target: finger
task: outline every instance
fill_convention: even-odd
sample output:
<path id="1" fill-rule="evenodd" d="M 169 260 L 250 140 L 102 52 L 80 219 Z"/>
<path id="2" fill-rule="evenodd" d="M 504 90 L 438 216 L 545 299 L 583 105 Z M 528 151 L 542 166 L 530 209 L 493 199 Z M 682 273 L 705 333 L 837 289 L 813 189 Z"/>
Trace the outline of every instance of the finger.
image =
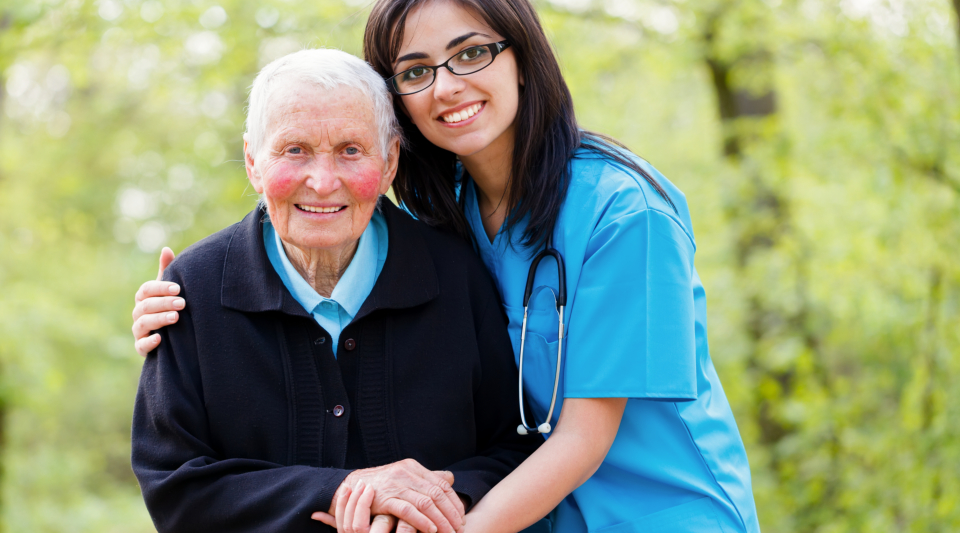
<path id="1" fill-rule="evenodd" d="M 371 523 L 370 518 L 371 514 L 370 510 L 376 491 L 372 486 L 366 486 L 357 500 L 355 509 L 353 515 L 353 528 L 356 533 L 369 533 Z"/>
<path id="2" fill-rule="evenodd" d="M 394 531 L 397 523 L 397 518 L 391 515 L 375 515 L 372 521 L 370 533 L 390 533 Z"/>
<path id="3" fill-rule="evenodd" d="M 455 482 L 455 478 L 453 473 L 449 471 L 433 471 L 433 473 L 439 476 L 445 481 L 451 485 Z"/>
<path id="4" fill-rule="evenodd" d="M 166 312 L 183 310 L 186 302 L 184 298 L 177 296 L 166 296 L 164 297 L 149 297 L 138 303 L 136 306 L 134 319 L 147 314 L 156 314 Z M 139 316 L 135 315 L 139 310 Z"/>
<path id="5" fill-rule="evenodd" d="M 163 274 L 167 266 L 174 260 L 175 256 L 174 252 L 168 247 L 164 247 L 161 252 L 159 263 L 159 269 L 158 273 L 157 280 L 162 280 Z"/>
<path id="6" fill-rule="evenodd" d="M 363 493 L 364 489 L 366 488 L 361 480 L 354 488 L 347 502 L 341 521 L 344 533 L 357 533 L 354 527 L 354 519 L 358 502 Z M 338 514 L 338 519 L 340 519 L 339 512 Z"/>
<path id="7" fill-rule="evenodd" d="M 160 344 L 161 339 L 159 334 L 154 334 L 147 337 L 140 339 L 135 342 L 135 346 L 136 350 L 141 356 L 145 357 Z"/>
<path id="8" fill-rule="evenodd" d="M 176 283 L 164 281 L 147 281 L 140 286 L 135 296 L 135 301 L 139 302 L 147 298 L 154 297 L 161 297 L 174 295 L 178 295 L 180 291 L 180 286 Z"/>
<path id="9" fill-rule="evenodd" d="M 335 518 L 336 518 L 338 532 L 342 532 L 344 523 L 343 519 L 347 505 L 348 500 L 352 492 L 350 487 L 345 487 L 341 494 L 338 496 L 336 514 Z"/>
<path id="10" fill-rule="evenodd" d="M 418 463 L 412 461 L 406 464 L 414 476 L 420 475 L 419 482 L 414 484 L 413 489 L 430 499 L 429 504 L 423 500 L 415 501 L 405 498 L 413 503 L 438 526 L 440 533 L 452 533 L 463 525 L 464 510 L 463 505 L 456 493 L 447 480 L 453 478 L 452 473 L 430 471 Z M 439 519 L 438 514 L 443 517 L 443 521 Z M 446 527 L 443 522 L 447 523 Z"/>
<path id="11" fill-rule="evenodd" d="M 415 527 L 403 520 L 400 520 L 397 526 L 396 533 L 417 533 L 417 529 Z"/>
<path id="12" fill-rule="evenodd" d="M 463 523 L 464 514 L 462 510 L 462 503 L 459 498 L 449 485 L 442 481 L 443 486 L 434 486 L 428 495 L 433 499 L 432 502 L 445 519 L 453 531 L 459 530 Z M 440 523 L 435 521 L 439 527 Z M 443 531 L 441 526 L 441 532 Z"/>
<path id="13" fill-rule="evenodd" d="M 393 530 L 397 520 L 393 515 L 375 515 L 371 524 L 370 533 L 391 533 Z"/>
<path id="14" fill-rule="evenodd" d="M 440 478 L 436 485 L 443 491 L 445 499 L 441 498 L 437 503 L 441 510 L 455 529 L 459 529 L 459 525 L 464 524 L 464 517 L 466 512 L 462 501 L 457 493 L 453 490 L 452 485 L 454 478 L 453 473 L 446 471 L 435 471 L 432 473 Z"/>
<path id="15" fill-rule="evenodd" d="M 152 332 L 177 322 L 179 318 L 179 313 L 175 311 L 170 312 L 150 314 L 143 315 L 136 320 L 132 328 L 133 334 L 136 340 L 146 337 Z"/>
<path id="16" fill-rule="evenodd" d="M 438 533 L 438 528 L 431 519 L 421 512 L 411 503 L 405 500 L 398 498 L 391 498 L 384 504 L 384 508 L 387 513 L 394 515 L 399 519 L 405 521 L 414 527 L 418 531 L 429 533 Z"/>
<path id="17" fill-rule="evenodd" d="M 323 523 L 334 528 L 338 526 L 335 517 L 325 512 L 315 512 L 311 515 L 311 519 L 322 522 Z"/>
<path id="18" fill-rule="evenodd" d="M 435 524 L 438 533 L 454 533 L 459 527 L 461 518 L 456 513 L 452 505 L 447 506 L 456 520 L 452 523 L 447 517 L 437 504 L 437 500 L 447 501 L 446 496 L 438 486 L 434 485 L 428 485 L 423 492 L 420 492 L 409 489 L 401 493 L 400 497 L 415 505 L 418 510 Z M 453 523 L 457 524 L 457 527 L 453 527 Z"/>
<path id="19" fill-rule="evenodd" d="M 179 311 L 185 308 L 185 300 L 180 297 L 175 297 L 170 296 L 166 297 L 150 297 L 146 298 L 142 301 L 136 303 L 132 316 L 135 323 L 143 317 L 150 315 L 159 315 L 171 312 Z"/>

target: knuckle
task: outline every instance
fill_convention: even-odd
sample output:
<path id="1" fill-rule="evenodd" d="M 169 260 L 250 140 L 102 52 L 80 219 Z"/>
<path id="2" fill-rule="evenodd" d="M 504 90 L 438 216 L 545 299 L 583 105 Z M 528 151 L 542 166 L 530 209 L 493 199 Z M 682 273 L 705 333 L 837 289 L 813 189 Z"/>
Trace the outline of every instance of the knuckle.
<path id="1" fill-rule="evenodd" d="M 439 486 L 435 485 L 428 489 L 427 494 L 432 500 L 436 501 L 441 499 L 445 497 L 446 495 L 445 491 Z"/>
<path id="2" fill-rule="evenodd" d="M 408 518 L 414 516 L 417 510 L 413 505 L 408 502 L 403 500 L 399 500 L 393 507 L 396 515 L 402 518 L 404 517 Z"/>
<path id="3" fill-rule="evenodd" d="M 433 505 L 433 501 L 431 498 L 424 495 L 415 498 L 415 506 L 418 510 L 423 511 L 430 509 Z"/>

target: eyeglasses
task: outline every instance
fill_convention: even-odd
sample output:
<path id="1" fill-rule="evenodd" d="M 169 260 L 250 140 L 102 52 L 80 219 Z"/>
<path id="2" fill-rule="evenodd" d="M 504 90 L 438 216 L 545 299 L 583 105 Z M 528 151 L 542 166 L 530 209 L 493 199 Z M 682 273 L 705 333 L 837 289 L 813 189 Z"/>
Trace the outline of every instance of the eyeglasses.
<path id="1" fill-rule="evenodd" d="M 436 79 L 438 69 L 444 67 L 454 75 L 463 76 L 477 72 L 487 67 L 493 62 L 497 55 L 510 46 L 509 41 L 500 42 L 474 46 L 461 51 L 440 65 L 432 66 L 417 66 L 399 73 L 387 79 L 386 81 L 391 91 L 398 95 L 409 95 L 425 90 L 433 84 Z"/>

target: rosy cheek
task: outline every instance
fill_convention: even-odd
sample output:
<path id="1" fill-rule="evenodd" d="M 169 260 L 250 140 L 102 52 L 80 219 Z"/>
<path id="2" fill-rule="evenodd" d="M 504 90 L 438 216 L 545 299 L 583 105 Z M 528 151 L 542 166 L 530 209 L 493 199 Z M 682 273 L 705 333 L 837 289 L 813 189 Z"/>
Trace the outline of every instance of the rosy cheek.
<path id="1" fill-rule="evenodd" d="M 276 168 L 270 169 L 269 176 L 264 182 L 264 194 L 268 197 L 277 200 L 281 200 L 288 197 L 294 193 L 301 184 L 301 176 L 293 168 L 274 167 Z"/>
<path id="2" fill-rule="evenodd" d="M 381 171 L 373 165 L 369 165 L 369 168 L 357 169 L 352 173 L 352 177 L 349 181 L 349 186 L 355 198 L 361 202 L 367 202 L 376 200 L 379 196 L 379 190 L 381 178 Z"/>

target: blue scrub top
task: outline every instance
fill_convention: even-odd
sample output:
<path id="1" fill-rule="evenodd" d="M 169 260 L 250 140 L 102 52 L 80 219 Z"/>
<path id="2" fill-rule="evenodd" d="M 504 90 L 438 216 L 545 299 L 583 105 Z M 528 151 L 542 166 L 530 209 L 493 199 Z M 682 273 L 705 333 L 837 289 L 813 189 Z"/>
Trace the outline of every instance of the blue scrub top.
<path id="1" fill-rule="evenodd" d="M 561 503 L 553 514 L 553 533 L 716 532 L 759 532 L 745 448 L 707 349 L 705 293 L 694 265 L 695 242 L 685 196 L 646 161 L 636 160 L 668 193 L 676 211 L 643 178 L 593 152 L 581 148 L 571 161 L 571 180 L 553 238 L 553 245 L 565 258 L 567 291 L 563 366 L 557 404 L 551 423 L 555 426 L 564 398 L 629 397 L 617 436 L 599 471 Z M 556 368 L 558 324 L 554 295 L 558 280 L 556 263 L 548 257 L 539 264 L 530 310 L 524 357 L 524 390 L 537 425 L 543 422 L 549 406 Z M 490 243 L 481 223 L 474 184 L 468 179 L 463 188 L 466 212 L 480 254 L 500 289 L 517 362 L 519 357 L 523 291 L 534 252 L 521 245 L 523 221 L 507 234 L 502 229 Z"/>

